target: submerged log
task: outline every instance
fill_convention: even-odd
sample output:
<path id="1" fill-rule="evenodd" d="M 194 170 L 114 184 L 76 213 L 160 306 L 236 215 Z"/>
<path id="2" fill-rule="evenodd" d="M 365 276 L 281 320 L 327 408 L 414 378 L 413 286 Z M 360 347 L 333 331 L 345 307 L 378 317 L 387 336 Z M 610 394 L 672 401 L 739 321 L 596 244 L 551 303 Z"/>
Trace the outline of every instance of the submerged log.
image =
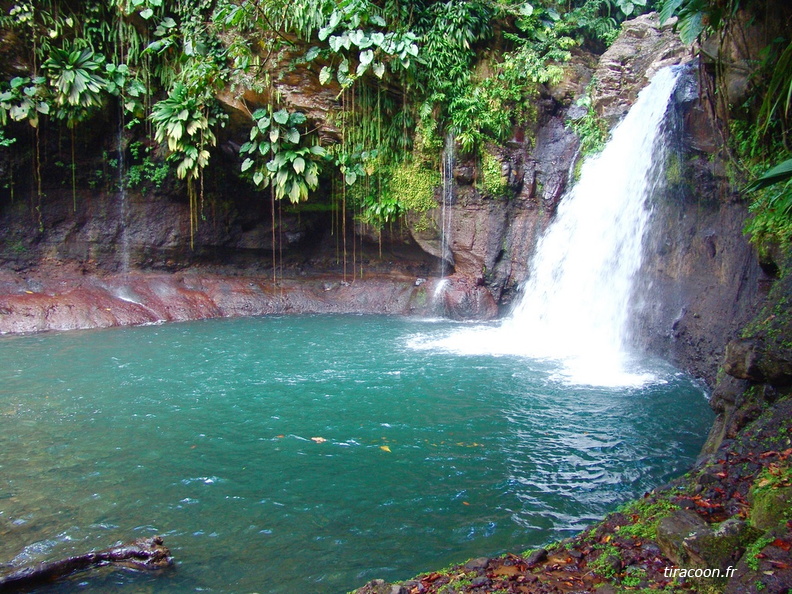
<path id="1" fill-rule="evenodd" d="M 0 592 L 8 592 L 57 580 L 68 576 L 77 571 L 114 564 L 137 570 L 155 570 L 171 566 L 173 562 L 170 552 L 164 545 L 161 537 L 156 536 L 148 538 L 139 538 L 134 541 L 104 550 L 66 558 L 58 561 L 42 562 L 35 565 L 12 570 L 11 572 L 0 575 Z"/>

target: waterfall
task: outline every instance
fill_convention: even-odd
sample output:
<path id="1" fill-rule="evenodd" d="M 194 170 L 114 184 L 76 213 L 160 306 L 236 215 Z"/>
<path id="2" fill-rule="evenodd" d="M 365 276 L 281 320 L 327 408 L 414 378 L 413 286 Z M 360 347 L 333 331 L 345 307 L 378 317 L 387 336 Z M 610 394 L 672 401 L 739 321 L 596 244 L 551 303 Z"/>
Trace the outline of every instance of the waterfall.
<path id="1" fill-rule="evenodd" d="M 451 336 L 415 345 L 424 348 L 431 346 L 468 354 L 517 355 L 562 361 L 562 376 L 576 383 L 621 385 L 646 381 L 647 375 L 632 369 L 629 354 L 629 321 L 634 280 L 642 262 L 643 239 L 651 213 L 650 199 L 655 189 L 664 182 L 664 119 L 682 67 L 662 69 L 641 93 L 625 118 L 616 126 L 603 152 L 583 162 L 579 180 L 563 198 L 554 219 L 538 242 L 520 300 L 509 317 L 497 328 L 473 328 L 455 332 Z"/>
<path id="2" fill-rule="evenodd" d="M 453 254 L 450 249 L 451 235 L 450 215 L 449 208 L 453 203 L 453 182 L 454 184 L 453 172 L 455 160 L 455 140 L 453 132 L 449 131 L 446 135 L 443 152 L 442 167 L 441 228 L 441 244 L 440 248 L 441 260 L 441 279 L 447 275 L 449 264 L 453 264 Z"/>
<path id="3" fill-rule="evenodd" d="M 443 298 L 449 283 L 447 276 L 449 264 L 453 264 L 453 253 L 450 248 L 451 233 L 450 214 L 450 207 L 453 203 L 453 185 L 454 181 L 453 174 L 455 159 L 455 140 L 453 132 L 447 131 L 441 161 L 441 181 L 442 185 L 440 211 L 440 244 L 439 248 L 440 262 L 440 279 L 435 286 L 432 296 L 434 307 L 441 316 L 445 309 Z"/>

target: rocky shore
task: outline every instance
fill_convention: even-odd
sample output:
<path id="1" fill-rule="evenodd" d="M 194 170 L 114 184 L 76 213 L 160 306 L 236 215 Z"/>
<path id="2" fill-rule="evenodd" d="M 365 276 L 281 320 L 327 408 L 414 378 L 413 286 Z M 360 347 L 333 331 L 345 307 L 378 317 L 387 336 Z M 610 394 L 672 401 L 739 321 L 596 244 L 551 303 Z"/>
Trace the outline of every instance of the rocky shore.
<path id="1" fill-rule="evenodd" d="M 30 270 L 23 273 L 0 272 L 0 334 L 10 334 L 126 326 L 168 322 L 276 314 L 369 314 L 431 316 L 440 315 L 458 319 L 490 319 L 498 315 L 498 308 L 490 293 L 482 287 L 470 286 L 464 279 L 451 277 L 442 280 L 399 274 L 372 274 L 346 281 L 340 275 L 316 274 L 273 279 L 263 274 L 227 275 L 191 269 L 183 273 L 144 272 L 91 274 L 83 275 L 75 268 L 61 265 Z"/>

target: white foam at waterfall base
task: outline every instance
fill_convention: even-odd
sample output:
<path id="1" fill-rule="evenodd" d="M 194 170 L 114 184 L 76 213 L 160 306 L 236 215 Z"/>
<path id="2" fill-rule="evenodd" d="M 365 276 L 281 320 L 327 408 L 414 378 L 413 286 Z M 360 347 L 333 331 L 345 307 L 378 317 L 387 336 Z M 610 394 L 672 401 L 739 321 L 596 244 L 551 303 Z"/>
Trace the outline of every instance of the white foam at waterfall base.
<path id="1" fill-rule="evenodd" d="M 604 150 L 584 162 L 579 181 L 561 200 L 556 216 L 538 243 L 520 301 L 500 326 L 466 328 L 442 337 L 421 336 L 411 339 L 413 348 L 438 349 L 465 355 L 513 355 L 561 361 L 559 378 L 573 383 L 612 386 L 644 384 L 655 379 L 653 373 L 636 369 L 628 344 L 630 304 L 635 277 L 641 265 L 643 239 L 650 215 L 649 197 L 664 177 L 663 164 L 665 153 L 662 130 L 664 118 L 681 69 L 676 67 L 661 70 L 641 93 L 625 118 L 614 130 Z"/>

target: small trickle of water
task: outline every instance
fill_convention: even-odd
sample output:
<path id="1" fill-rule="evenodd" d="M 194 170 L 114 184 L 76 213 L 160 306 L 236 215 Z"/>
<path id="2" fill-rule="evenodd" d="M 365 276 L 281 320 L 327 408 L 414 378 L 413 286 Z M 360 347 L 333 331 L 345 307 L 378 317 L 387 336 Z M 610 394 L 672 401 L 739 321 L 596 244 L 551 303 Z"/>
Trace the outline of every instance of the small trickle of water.
<path id="1" fill-rule="evenodd" d="M 441 278 L 437 283 L 432 294 L 433 311 L 438 315 L 444 315 L 445 311 L 444 295 L 450 281 L 446 278 Z"/>
<path id="2" fill-rule="evenodd" d="M 681 68 L 662 69 L 642 92 L 624 120 L 617 126 L 602 153 L 585 161 L 582 167 L 580 180 L 561 201 L 555 219 L 538 243 L 521 299 L 510 317 L 499 328 L 475 328 L 456 333 L 434 345 L 457 352 L 475 354 L 511 354 L 564 361 L 566 376 L 573 381 L 600 385 L 642 383 L 652 376 L 629 373 L 628 340 L 630 305 L 634 279 L 642 261 L 643 238 L 650 216 L 649 198 L 662 182 L 664 158 L 663 123 Z"/>
<path id="3" fill-rule="evenodd" d="M 130 266 L 130 243 L 127 229 L 129 214 L 129 208 L 126 188 L 125 153 L 123 143 L 123 117 L 119 119 L 118 139 L 117 143 L 118 153 L 118 184 L 121 232 L 120 243 L 121 252 L 120 257 L 122 274 L 128 274 Z"/>
<path id="4" fill-rule="evenodd" d="M 443 152 L 442 167 L 442 191 L 441 214 L 441 278 L 446 276 L 448 272 L 449 264 L 453 262 L 453 255 L 450 249 L 451 239 L 450 213 L 449 208 L 453 203 L 453 173 L 455 158 L 455 140 L 453 132 L 449 131 L 446 136 Z"/>

